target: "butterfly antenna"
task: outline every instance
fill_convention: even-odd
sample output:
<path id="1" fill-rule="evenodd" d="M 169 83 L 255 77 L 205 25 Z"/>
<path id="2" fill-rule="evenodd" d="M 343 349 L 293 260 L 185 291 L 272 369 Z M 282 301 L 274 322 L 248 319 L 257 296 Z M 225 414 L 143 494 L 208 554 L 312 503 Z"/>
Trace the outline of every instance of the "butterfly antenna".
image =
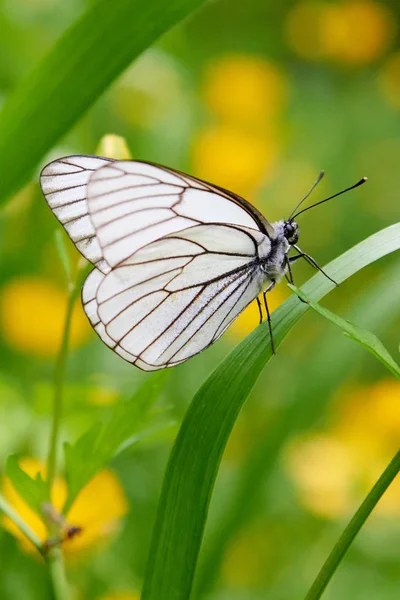
<path id="1" fill-rule="evenodd" d="M 288 219 L 289 222 L 293 220 L 295 217 L 293 216 L 294 214 L 303 202 L 309 197 L 312 192 L 322 179 L 324 176 L 324 172 L 322 169 L 317 179 L 312 186 L 308 192 L 298 203 L 293 210 L 291 214 Z"/>
<path id="2" fill-rule="evenodd" d="M 297 217 L 301 214 L 308 210 L 326 202 L 345 193 L 358 187 L 363 184 L 367 181 L 367 177 L 363 177 L 363 178 L 353 185 L 333 195 L 310 206 L 303 209 L 292 216 L 291 216 L 289 220 L 291 221 Z"/>

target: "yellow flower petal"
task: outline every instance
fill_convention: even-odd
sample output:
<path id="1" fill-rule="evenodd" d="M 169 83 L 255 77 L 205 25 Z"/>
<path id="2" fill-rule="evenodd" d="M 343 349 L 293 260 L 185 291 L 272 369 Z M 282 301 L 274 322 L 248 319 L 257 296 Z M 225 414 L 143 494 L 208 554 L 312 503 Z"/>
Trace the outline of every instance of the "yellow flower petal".
<path id="1" fill-rule="evenodd" d="M 239 316 L 232 324 L 229 328 L 228 331 L 231 335 L 239 339 L 243 338 L 251 332 L 259 323 L 259 310 L 255 299 Z M 278 285 L 270 292 L 268 292 L 267 298 L 270 314 L 289 296 L 285 285 L 280 286 Z M 263 309 L 263 316 L 266 317 L 265 313 L 263 297 L 260 294 L 260 299 Z"/>
<path id="2" fill-rule="evenodd" d="M 357 473 L 356 466 L 350 462 L 346 446 L 334 438 L 327 435 L 315 435 L 311 437 L 300 438 L 289 445 L 284 457 L 285 465 L 292 478 L 296 482 L 300 502 L 308 509 L 315 514 L 330 518 L 337 518 L 349 513 L 353 507 L 352 488 L 352 483 Z"/>
<path id="3" fill-rule="evenodd" d="M 67 294 L 52 283 L 41 277 L 27 276 L 9 281 L 1 290 L 0 313 L 0 319 L 3 336 L 8 344 L 16 350 L 29 353 L 41 357 L 50 357 L 55 355 L 59 349 L 61 341 L 64 324 L 67 301 Z M 85 342 L 91 335 L 91 329 L 79 301 L 77 301 L 73 314 L 71 329 L 71 346 L 76 347 Z"/>
<path id="4" fill-rule="evenodd" d="M 322 43 L 325 55 L 340 62 L 352 65 L 363 65 L 369 63 L 383 54 L 387 49 L 393 38 L 395 18 L 388 7 L 380 3 L 369 0 L 346 2 L 325 5 L 324 16 L 321 22 L 321 33 Z"/>
<path id="5" fill-rule="evenodd" d="M 200 131 L 194 142 L 193 152 L 194 173 L 199 177 L 227 188 L 246 196 L 254 191 L 273 169 L 278 152 L 278 146 L 277 141 L 261 133 L 252 133 L 233 126 L 221 126 Z"/>
<path id="6" fill-rule="evenodd" d="M 205 101 L 217 117 L 236 123 L 248 125 L 257 125 L 274 116 L 283 108 L 286 102 L 287 90 L 287 81 L 280 68 L 272 62 L 248 55 L 237 54 L 224 56 L 210 65 L 205 73 L 204 88 L 204 95 Z"/>
<path id="7" fill-rule="evenodd" d="M 287 42 L 300 57 L 311 60 L 331 59 L 342 64 L 353 66 L 361 66 L 367 64 L 380 57 L 388 48 L 394 37 L 394 28 L 395 18 L 388 6 L 372 0 L 356 0 L 325 4 L 311 1 L 299 2 L 288 14 L 285 26 L 285 34 Z"/>
<path id="8" fill-rule="evenodd" d="M 289 473 L 297 485 L 300 501 L 311 511 L 322 516 L 337 518 L 349 514 L 362 500 L 372 487 L 397 450 L 400 437 L 400 381 L 388 379 L 373 385 L 351 390 L 341 395 L 334 404 L 332 412 L 335 416 L 335 421 L 326 432 L 301 438 L 291 443 L 285 456 L 285 463 Z M 375 514 L 389 516 L 400 514 L 400 483 L 396 480 L 389 488 L 378 504 Z"/>
<path id="9" fill-rule="evenodd" d="M 128 509 L 128 504 L 122 488 L 116 476 L 109 470 L 103 470 L 94 477 L 81 492 L 72 507 L 66 519 L 69 525 L 81 528 L 81 532 L 70 539 L 63 542 L 63 549 L 67 555 L 75 555 L 80 551 L 98 547 L 99 542 L 104 541 L 114 533 L 120 520 L 126 513 Z M 46 528 L 41 520 L 29 507 L 14 489 L 9 479 L 4 476 L 3 483 L 3 495 L 13 507 L 43 542 L 47 537 Z M 65 500 L 67 489 L 65 479 L 57 478 L 52 489 L 52 503 L 57 511 L 61 510 Z M 26 457 L 19 460 L 20 467 L 31 476 L 35 476 L 38 471 L 44 475 L 44 466 L 35 458 Z M 25 550 L 34 551 L 33 547 L 14 524 L 7 517 L 3 517 L 3 526 L 18 539 Z"/>

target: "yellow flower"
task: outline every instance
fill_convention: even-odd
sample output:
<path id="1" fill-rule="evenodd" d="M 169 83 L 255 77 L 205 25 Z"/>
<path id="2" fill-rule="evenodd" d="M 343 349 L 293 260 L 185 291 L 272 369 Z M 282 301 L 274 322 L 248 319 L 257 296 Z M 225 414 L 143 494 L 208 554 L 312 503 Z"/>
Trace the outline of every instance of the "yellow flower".
<path id="1" fill-rule="evenodd" d="M 383 95 L 388 102 L 396 109 L 400 109 L 400 52 L 396 52 L 390 56 L 386 62 L 382 67 L 379 77 L 379 84 Z"/>
<path id="2" fill-rule="evenodd" d="M 56 354 L 60 346 L 64 324 L 67 300 L 66 291 L 61 290 L 48 280 L 37 276 L 23 276 L 7 283 L 1 291 L 0 310 L 0 321 L 3 336 L 7 343 L 16 350 L 29 353 L 41 357 L 50 357 Z M 85 342 L 91 334 L 91 329 L 78 300 L 73 313 L 71 332 L 71 347 L 76 347 Z"/>
<path id="3" fill-rule="evenodd" d="M 254 300 L 239 316 L 228 329 L 231 335 L 237 338 L 242 339 L 252 331 L 259 323 L 259 309 L 256 301 Z M 271 314 L 287 297 L 288 295 L 287 289 L 285 285 L 278 285 L 270 292 L 267 295 L 268 306 Z M 266 317 L 263 298 L 261 294 L 259 298 L 263 308 L 263 316 Z"/>
<path id="4" fill-rule="evenodd" d="M 345 394 L 335 403 L 332 411 L 335 415 L 335 421 L 325 432 L 300 437 L 289 445 L 284 456 L 286 467 L 296 485 L 301 503 L 311 511 L 322 516 L 335 518 L 346 516 L 359 505 L 397 450 L 400 437 L 400 383 L 396 380 L 385 380 L 372 386 L 354 390 Z M 396 516 L 400 515 L 400 481 L 395 480 L 378 504 L 375 511 L 375 515 Z"/>
<path id="5" fill-rule="evenodd" d="M 271 172 L 275 164 L 278 151 L 277 142 L 273 138 L 265 136 L 262 132 L 257 133 L 245 131 L 234 126 L 219 126 L 214 128 L 207 129 L 200 132 L 194 142 L 193 149 L 193 160 L 195 174 L 199 177 L 225 187 L 243 195 L 251 194 Z"/>
<path id="6" fill-rule="evenodd" d="M 356 466 L 349 461 L 348 451 L 347 447 L 329 435 L 318 434 L 311 437 L 304 436 L 298 439 L 289 446 L 284 457 L 286 467 L 292 478 L 295 481 L 300 502 L 307 508 L 315 514 L 330 518 L 337 518 L 347 514 L 352 507 L 351 483 L 357 475 Z"/>
<path id="7" fill-rule="evenodd" d="M 104 541 L 116 532 L 119 521 L 126 513 L 128 509 L 127 501 L 122 488 L 116 476 L 109 470 L 103 470 L 92 479 L 81 492 L 73 505 L 66 518 L 69 525 L 82 528 L 82 531 L 71 538 L 63 542 L 63 549 L 67 555 L 73 555 L 81 551 L 97 547 L 100 541 Z M 41 520 L 29 507 L 14 489 L 9 479 L 5 477 L 3 481 L 3 492 L 4 496 L 16 511 L 39 537 L 43 542 L 48 538 L 45 526 Z M 61 510 L 66 497 L 66 483 L 64 479 L 57 478 L 52 489 L 52 503 L 57 511 Z M 31 544 L 14 524 L 7 517 L 3 517 L 3 526 L 18 539 L 25 550 L 30 551 L 34 549 Z M 36 458 L 26 457 L 19 461 L 20 466 L 31 476 L 44 471 L 43 465 Z"/>
<path id="8" fill-rule="evenodd" d="M 92 404 L 96 406 L 108 406 L 114 404 L 118 398 L 119 392 L 115 389 L 111 387 L 107 386 L 102 386 L 98 385 L 93 387 L 89 390 L 88 397 L 88 401 Z"/>
<path id="9" fill-rule="evenodd" d="M 285 26 L 285 34 L 288 43 L 300 57 L 313 60 L 328 58 L 343 64 L 354 66 L 360 66 L 368 64 L 382 55 L 387 49 L 393 39 L 395 18 L 388 7 L 373 0 L 358 0 L 324 4 L 305 0 L 297 4 L 288 14 Z"/>
<path id="10" fill-rule="evenodd" d="M 247 55 L 238 54 L 224 56 L 210 65 L 206 71 L 204 83 L 204 95 L 205 101 L 216 116 L 231 123 L 247 125 L 259 125 L 273 117 L 282 109 L 286 102 L 287 90 L 287 83 L 284 75 L 278 66 L 269 61 L 260 58 Z"/>
<path id="11" fill-rule="evenodd" d="M 96 154 L 102 156 L 113 158 L 119 160 L 128 160 L 132 158 L 128 145 L 126 141 L 123 137 L 113 134 L 105 134 L 101 139 L 96 149 Z"/>
<path id="12" fill-rule="evenodd" d="M 362 65 L 370 63 L 385 52 L 393 38 L 393 25 L 395 18 L 388 7 L 380 3 L 369 0 L 352 1 L 326 5 L 324 12 L 324 17 L 321 22 L 322 28 L 321 34 L 323 47 L 326 56 L 343 63 L 351 65 Z"/>

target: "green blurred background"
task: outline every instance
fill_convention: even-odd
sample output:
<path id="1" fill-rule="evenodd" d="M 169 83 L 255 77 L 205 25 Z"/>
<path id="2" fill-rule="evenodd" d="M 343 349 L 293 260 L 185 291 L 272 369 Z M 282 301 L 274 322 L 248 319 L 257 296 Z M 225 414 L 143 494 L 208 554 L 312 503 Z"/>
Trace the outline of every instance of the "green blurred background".
<path id="1" fill-rule="evenodd" d="M 312 196 L 315 202 L 368 175 L 368 184 L 301 217 L 301 247 L 323 264 L 374 232 L 399 219 L 400 92 L 399 3 L 362 0 L 334 2 L 281 2 L 216 0 L 171 31 L 128 70 L 41 163 L 71 153 L 95 153 L 102 136 L 111 133 L 125 137 L 133 157 L 162 163 L 227 187 L 248 198 L 270 221 L 287 216 L 323 168 L 327 174 Z M 315 315 L 308 315 L 294 330 L 261 377 L 239 419 L 224 458 L 212 504 L 196 585 L 196 597 L 214 600 L 290 599 L 303 597 L 345 523 L 397 449 L 400 436 L 400 387 L 381 366 Z M 34 473 L 46 457 L 54 359 L 60 340 L 67 288 L 55 246 L 54 233 L 59 226 L 41 197 L 37 176 L 0 212 L 0 466 L 11 452 L 19 454 L 27 470 Z M 194 392 L 231 348 L 257 325 L 257 309 L 251 306 L 214 347 L 171 372 L 160 406 L 168 407 L 168 421 L 175 421 L 158 435 L 127 450 L 83 492 L 69 519 L 84 532 L 66 545 L 68 573 L 78 599 L 135 600 L 140 590 L 163 473 L 176 431 Z M 98 418 L 105 418 L 118 398 L 127 397 L 148 377 L 111 353 L 92 332 L 79 305 L 74 316 L 62 438 L 73 440 Z M 395 482 L 355 543 L 324 597 L 343 600 L 398 599 L 400 594 L 400 484 Z M 81 0 L 0 0 L 0 104 L 90 2 Z M 365 270 L 331 294 L 325 305 L 377 333 L 395 357 L 399 355 L 400 261 L 394 255 Z M 0 600 L 44 600 L 51 597 L 44 566 L 6 522 L 7 531 L 0 530 Z M 2 491 L 34 528 L 37 523 L 3 476 Z M 275 307 L 289 295 L 284 282 L 270 297 Z M 308 266 L 295 263 L 296 284 L 312 275 Z M 58 480 L 57 495 L 62 497 L 64 483 Z M 79 256 L 68 242 L 73 262 Z"/>

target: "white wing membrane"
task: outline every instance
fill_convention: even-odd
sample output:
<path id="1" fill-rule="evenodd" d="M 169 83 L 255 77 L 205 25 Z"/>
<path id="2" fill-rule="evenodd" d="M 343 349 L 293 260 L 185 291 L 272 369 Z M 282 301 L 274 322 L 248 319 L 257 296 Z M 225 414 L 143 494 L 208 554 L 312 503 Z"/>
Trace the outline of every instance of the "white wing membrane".
<path id="1" fill-rule="evenodd" d="M 106 260 L 113 268 L 130 256 L 138 249 L 170 233 L 178 231 L 203 223 L 229 223 L 252 228 L 259 228 L 251 215 L 231 200 L 209 189 L 201 182 L 153 165 L 132 161 L 115 161 L 98 169 L 91 177 L 87 189 L 89 213 Z"/>
<path id="2" fill-rule="evenodd" d="M 50 207 L 80 252 L 96 267 L 86 280 L 82 297 L 86 314 L 101 339 L 125 359 L 145 370 L 154 370 L 175 365 L 198 353 L 217 339 L 234 319 L 257 295 L 265 283 L 265 276 L 256 258 L 267 256 L 271 248 L 271 226 L 242 199 L 220 188 L 167 168 L 136 161 L 123 161 L 87 156 L 70 156 L 52 162 L 43 169 L 41 176 L 42 190 Z"/>
<path id="3" fill-rule="evenodd" d="M 126 359 L 145 370 L 150 370 L 173 366 L 198 353 L 217 339 L 236 316 L 257 296 L 263 285 L 265 278 L 257 262 L 257 250 L 262 234 L 256 231 L 243 228 L 220 225 L 201 225 L 168 236 L 149 245 L 138 251 L 107 275 L 93 271 L 86 281 L 83 292 L 84 308 L 95 329 L 104 342 Z"/>
<path id="4" fill-rule="evenodd" d="M 109 159 L 87 156 L 70 156 L 55 161 L 46 166 L 42 171 L 40 181 L 43 193 L 50 208 L 61 223 L 80 252 L 101 271 L 106 272 L 110 271 L 110 266 L 105 263 L 102 251 L 99 244 L 94 227 L 88 215 L 87 186 L 91 175 L 98 169 L 110 163 L 113 159 Z"/>

